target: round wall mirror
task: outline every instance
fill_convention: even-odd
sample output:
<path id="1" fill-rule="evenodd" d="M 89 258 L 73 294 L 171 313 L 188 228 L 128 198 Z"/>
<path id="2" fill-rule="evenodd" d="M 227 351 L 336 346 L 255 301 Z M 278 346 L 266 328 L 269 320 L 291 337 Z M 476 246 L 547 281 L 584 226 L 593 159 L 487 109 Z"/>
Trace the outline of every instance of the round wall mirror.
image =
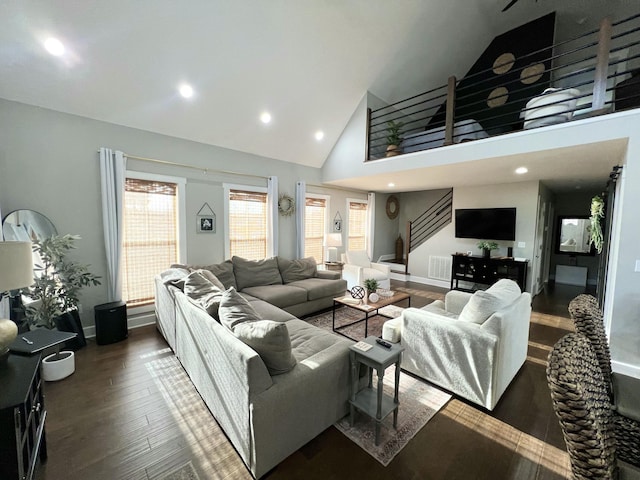
<path id="1" fill-rule="evenodd" d="M 386 206 L 386 212 L 387 216 L 391 219 L 395 219 L 399 212 L 399 202 L 398 198 L 394 195 L 390 195 L 387 199 Z"/>
<path id="2" fill-rule="evenodd" d="M 5 241 L 28 241 L 41 240 L 57 234 L 57 230 L 53 224 L 47 217 L 40 213 L 32 210 L 16 210 L 6 215 L 1 226 Z"/>

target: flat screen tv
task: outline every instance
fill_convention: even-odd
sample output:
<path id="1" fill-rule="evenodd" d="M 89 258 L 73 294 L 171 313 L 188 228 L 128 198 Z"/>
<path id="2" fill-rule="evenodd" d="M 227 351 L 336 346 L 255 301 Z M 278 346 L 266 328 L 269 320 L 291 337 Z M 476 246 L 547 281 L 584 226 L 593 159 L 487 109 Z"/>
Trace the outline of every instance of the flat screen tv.
<path id="1" fill-rule="evenodd" d="M 456 238 L 466 238 L 496 240 L 515 240 L 516 216 L 516 208 L 482 208 L 478 209 L 455 209 L 455 234 Z"/>

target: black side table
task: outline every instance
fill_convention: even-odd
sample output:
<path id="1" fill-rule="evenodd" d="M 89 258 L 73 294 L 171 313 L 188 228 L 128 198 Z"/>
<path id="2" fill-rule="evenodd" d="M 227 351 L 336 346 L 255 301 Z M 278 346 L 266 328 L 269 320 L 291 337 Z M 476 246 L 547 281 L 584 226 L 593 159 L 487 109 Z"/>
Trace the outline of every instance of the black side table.
<path id="1" fill-rule="evenodd" d="M 38 458 L 43 462 L 47 460 L 47 452 L 45 428 L 46 411 L 44 401 L 43 387 L 44 383 L 40 375 L 40 355 L 24 356 L 10 354 L 4 363 L 0 365 L 0 434 L 0 477 L 4 480 L 29 480 L 33 478 Z"/>
<path id="2" fill-rule="evenodd" d="M 393 411 L 394 416 L 393 425 L 397 429 L 397 417 L 399 405 L 398 395 L 399 391 L 400 366 L 404 349 L 400 344 L 394 344 L 388 349 L 376 344 L 376 336 L 369 336 L 363 341 L 373 347 L 365 352 L 352 345 L 350 349 L 351 377 L 350 422 L 353 425 L 356 408 L 373 418 L 376 422 L 375 445 L 379 444 L 380 427 L 381 421 Z M 385 369 L 395 363 L 395 379 L 394 396 L 390 397 L 383 392 L 383 382 Z M 368 387 L 358 392 L 358 363 L 368 366 Z M 373 369 L 376 369 L 378 378 L 377 390 L 373 388 L 372 381 Z"/>

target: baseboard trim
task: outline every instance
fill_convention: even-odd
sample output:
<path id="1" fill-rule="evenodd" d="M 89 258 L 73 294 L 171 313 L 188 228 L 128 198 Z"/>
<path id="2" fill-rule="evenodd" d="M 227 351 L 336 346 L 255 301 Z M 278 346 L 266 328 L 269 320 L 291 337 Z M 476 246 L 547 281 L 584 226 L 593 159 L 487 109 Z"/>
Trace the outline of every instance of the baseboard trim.
<path id="1" fill-rule="evenodd" d="M 133 329 L 157 323 L 156 322 L 155 311 L 151 311 L 140 314 L 132 316 L 128 316 L 127 323 L 128 329 Z M 92 325 L 87 327 L 82 327 L 86 338 L 94 338 L 96 334 L 95 333 L 95 327 L 96 326 Z"/>
<path id="2" fill-rule="evenodd" d="M 614 372 L 640 379 L 640 366 L 632 365 L 622 362 L 611 360 L 612 368 Z"/>
<path id="3" fill-rule="evenodd" d="M 395 280 L 402 281 L 409 281 L 423 284 L 433 286 L 449 289 L 451 285 L 449 281 L 445 281 L 433 279 L 425 277 L 420 277 L 415 275 L 407 274 L 408 275 L 391 272 L 390 274 L 390 278 Z"/>

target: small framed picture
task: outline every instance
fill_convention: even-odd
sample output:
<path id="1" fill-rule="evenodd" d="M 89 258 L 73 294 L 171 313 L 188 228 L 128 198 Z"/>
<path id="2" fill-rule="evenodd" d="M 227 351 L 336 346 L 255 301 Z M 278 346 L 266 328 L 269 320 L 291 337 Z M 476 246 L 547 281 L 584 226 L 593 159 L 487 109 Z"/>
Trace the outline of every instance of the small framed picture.
<path id="1" fill-rule="evenodd" d="M 336 232 L 341 232 L 342 230 L 342 220 L 341 216 L 339 212 L 337 212 L 333 220 L 333 231 Z"/>
<path id="2" fill-rule="evenodd" d="M 215 216 L 197 216 L 197 233 L 215 233 L 216 229 L 216 221 Z"/>

